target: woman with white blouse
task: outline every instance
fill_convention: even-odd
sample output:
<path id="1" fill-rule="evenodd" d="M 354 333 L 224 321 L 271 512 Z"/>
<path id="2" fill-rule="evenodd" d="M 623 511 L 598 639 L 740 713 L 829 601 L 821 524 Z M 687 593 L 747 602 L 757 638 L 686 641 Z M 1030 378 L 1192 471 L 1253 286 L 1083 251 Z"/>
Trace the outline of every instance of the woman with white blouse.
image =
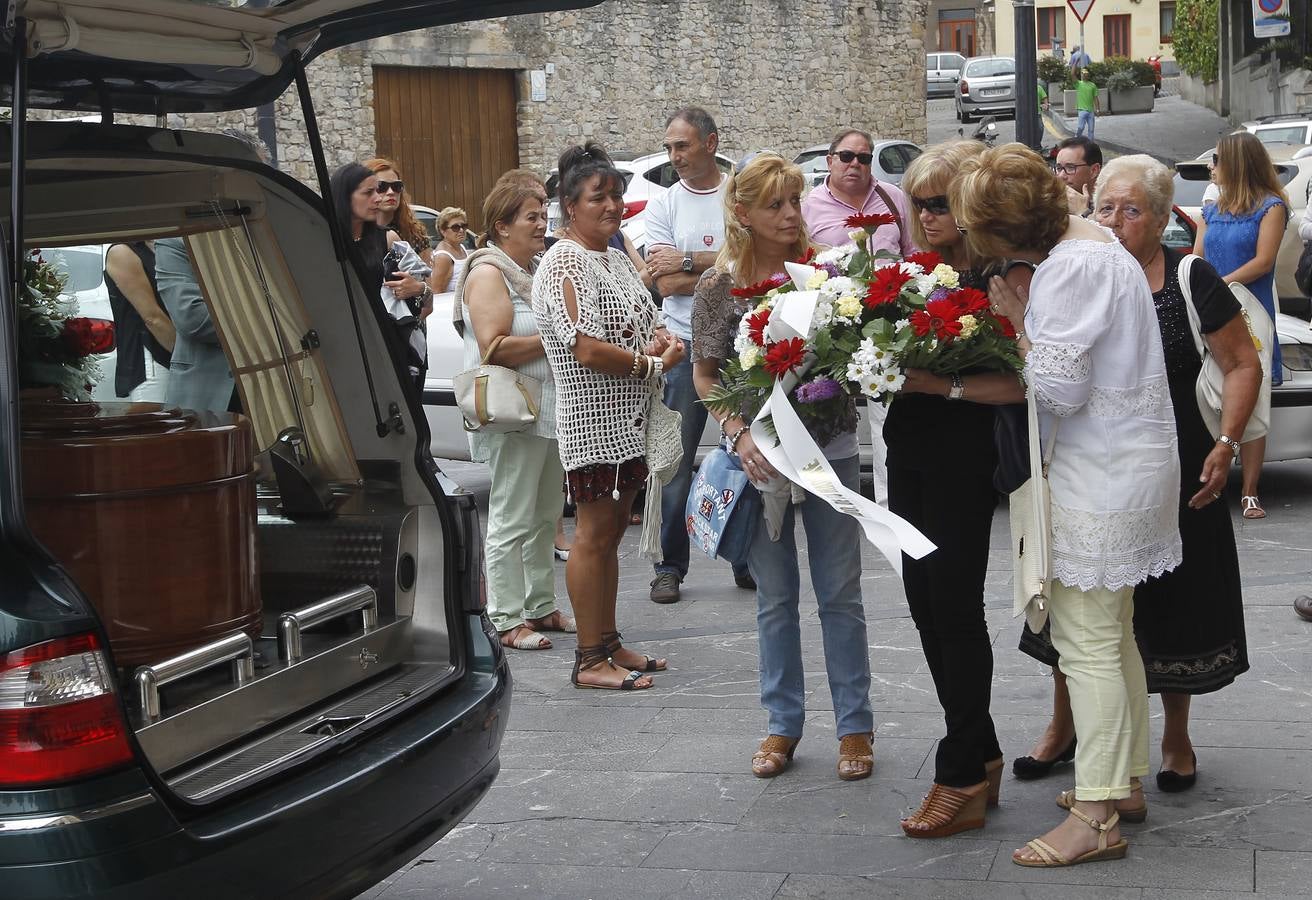
<path id="1" fill-rule="evenodd" d="M 952 186 L 950 204 L 973 246 L 985 256 L 1026 260 L 1038 264 L 1029 291 L 1014 292 L 1001 278 L 991 278 L 988 293 L 996 311 L 1023 325 L 1017 345 L 1025 362 L 1024 378 L 1038 405 L 1043 446 L 1053 445 L 1049 476 L 1052 536 L 1051 633 L 1066 672 L 1079 742 L 1075 760 L 1076 788 L 1067 820 L 1012 855 L 1023 866 L 1049 867 L 1124 857 L 1128 843 L 1121 837 L 1114 800 L 1129 798 L 1148 771 L 1148 705 L 1144 670 L 1132 630 L 1134 585 L 1173 569 L 1182 559 L 1176 506 L 1180 479 L 1174 420 L 1156 311 L 1143 269 L 1109 230 L 1068 214 L 1063 187 L 1038 155 L 1016 143 L 967 159 Z"/>
<path id="2" fill-rule="evenodd" d="M 568 148 L 558 161 L 560 207 L 566 223 L 563 235 L 545 254 L 533 281 L 533 307 L 557 387 L 557 437 L 569 492 L 577 505 L 574 543 L 566 565 L 566 581 L 577 622 L 578 647 L 571 679 L 576 687 L 627 690 L 651 688 L 649 673 L 666 669 L 665 659 L 650 659 L 623 646 L 616 625 L 619 545 L 627 527 L 634 498 L 648 476 L 646 423 L 663 372 L 683 359 L 684 343 L 657 329 L 659 313 L 629 256 L 607 243 L 618 232 L 623 214 L 624 178 L 598 144 Z"/>

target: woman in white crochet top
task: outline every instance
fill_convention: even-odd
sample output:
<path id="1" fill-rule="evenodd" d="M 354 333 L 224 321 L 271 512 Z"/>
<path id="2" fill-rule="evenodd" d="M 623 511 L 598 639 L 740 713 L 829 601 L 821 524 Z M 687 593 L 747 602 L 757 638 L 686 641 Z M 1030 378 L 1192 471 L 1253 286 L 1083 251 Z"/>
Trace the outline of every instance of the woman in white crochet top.
<path id="1" fill-rule="evenodd" d="M 566 565 L 566 580 L 578 629 L 578 648 L 571 680 L 577 687 L 629 690 L 652 687 L 648 673 L 665 670 L 665 659 L 651 659 L 622 646 L 616 624 L 619 544 L 625 532 L 635 495 L 648 476 L 646 422 L 655 385 L 664 369 L 676 365 L 685 356 L 683 343 L 658 327 L 659 312 L 627 254 L 607 245 L 619 228 L 623 211 L 624 179 L 598 144 L 568 148 L 558 161 L 560 208 L 567 224 L 563 236 L 545 254 L 534 277 L 533 307 L 557 387 L 557 432 L 561 460 L 577 510 L 574 543 Z"/>
<path id="2" fill-rule="evenodd" d="M 995 310 L 1024 325 L 1017 342 L 1025 363 L 1024 377 L 1038 402 L 1043 446 L 1055 440 L 1050 469 L 1052 548 L 1051 633 L 1068 680 L 1079 743 L 1075 759 L 1076 785 L 1067 820 L 1012 855 L 1019 865 L 1045 867 L 1124 857 L 1127 844 L 1120 834 L 1114 800 L 1130 798 L 1149 769 L 1147 696 L 1144 669 L 1132 631 L 1134 585 L 1174 568 L 1182 560 L 1176 503 L 1180 477 L 1174 421 L 1157 318 L 1144 270 L 1107 229 L 1068 214 L 1063 187 L 1038 155 L 1016 143 L 968 159 L 951 188 L 950 205 L 969 240 L 982 255 L 1038 263 L 1026 301 L 996 276 L 989 284 Z"/>

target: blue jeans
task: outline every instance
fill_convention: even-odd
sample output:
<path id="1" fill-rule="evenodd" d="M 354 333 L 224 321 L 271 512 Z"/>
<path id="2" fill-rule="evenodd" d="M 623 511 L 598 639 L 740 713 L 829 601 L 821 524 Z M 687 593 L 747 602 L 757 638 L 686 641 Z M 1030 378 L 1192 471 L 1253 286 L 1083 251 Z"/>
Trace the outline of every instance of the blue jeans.
<path id="1" fill-rule="evenodd" d="M 662 522 L 660 538 L 662 550 L 662 561 L 654 566 L 656 573 L 673 572 L 681 582 L 688 573 L 690 551 L 685 516 L 686 503 L 691 486 L 696 453 L 707 421 L 707 409 L 700 401 L 694 385 L 692 364 L 686 356 L 683 362 L 665 373 L 664 404 L 681 415 L 681 434 L 683 458 L 677 474 L 662 490 Z"/>
<path id="2" fill-rule="evenodd" d="M 869 697 L 871 677 L 861 589 L 861 532 L 856 520 L 835 510 L 821 498 L 809 494 L 799 508 L 806 534 L 810 576 L 818 605 L 828 679 L 839 736 L 873 731 L 873 718 Z M 769 733 L 794 738 L 803 735 L 805 689 L 800 630 L 800 567 L 794 532 L 797 506 L 788 507 L 778 543 L 770 540 L 767 527 L 759 526 L 748 556 L 748 566 L 757 584 L 757 612 L 761 699 L 769 718 Z M 843 484 L 853 490 L 859 490 L 859 456 L 830 462 Z"/>
<path id="3" fill-rule="evenodd" d="M 1078 110 L 1077 132 L 1077 136 L 1083 136 L 1087 126 L 1087 135 L 1091 140 L 1094 139 L 1095 121 L 1096 119 L 1095 112 L 1091 110 Z"/>

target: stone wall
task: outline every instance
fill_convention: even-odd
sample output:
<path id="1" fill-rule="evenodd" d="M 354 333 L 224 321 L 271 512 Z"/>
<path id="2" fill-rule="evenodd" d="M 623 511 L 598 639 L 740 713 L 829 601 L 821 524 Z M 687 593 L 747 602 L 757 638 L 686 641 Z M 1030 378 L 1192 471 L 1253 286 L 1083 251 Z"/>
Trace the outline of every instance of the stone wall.
<path id="1" fill-rule="evenodd" d="M 520 16 L 399 34 L 329 53 L 315 60 L 307 70 L 329 167 L 371 155 L 374 139 L 372 66 L 488 67 L 518 70 L 518 124 L 521 164 L 546 172 L 566 145 L 596 137 L 613 150 L 638 153 L 659 151 L 667 111 L 684 104 L 704 105 L 718 119 L 723 150 L 731 156 L 766 147 L 790 155 L 807 146 L 828 141 L 837 128 L 854 124 L 881 137 L 926 140 L 923 61 L 927 0 L 747 0 L 642 0 L 608 3 L 585 10 Z M 279 167 L 313 186 L 313 166 L 294 88 L 276 102 Z M 254 110 L 220 115 L 169 115 L 168 126 L 207 130 L 234 126 L 256 134 Z M 546 101 L 530 100 L 529 71 L 548 69 Z"/>

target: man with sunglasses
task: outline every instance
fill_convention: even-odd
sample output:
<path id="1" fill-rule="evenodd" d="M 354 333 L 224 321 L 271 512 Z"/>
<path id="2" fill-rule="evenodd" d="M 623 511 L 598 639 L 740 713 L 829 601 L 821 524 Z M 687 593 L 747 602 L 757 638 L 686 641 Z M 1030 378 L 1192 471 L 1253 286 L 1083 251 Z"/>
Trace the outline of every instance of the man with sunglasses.
<path id="1" fill-rule="evenodd" d="M 880 182 L 872 176 L 873 138 L 866 132 L 849 128 L 839 132 L 831 143 L 827 159 L 829 175 L 802 200 L 802 214 L 813 242 L 830 246 L 841 246 L 851 242 L 845 220 L 855 214 L 892 214 L 897 222 L 879 228 L 871 240 L 872 250 L 884 249 L 904 255 L 915 251 L 909 229 L 903 226 L 909 215 L 905 196 L 896 186 Z"/>
<path id="2" fill-rule="evenodd" d="M 1092 213 L 1094 193 L 1098 176 L 1102 168 L 1103 156 L 1099 145 L 1088 136 L 1069 137 L 1058 144 L 1056 159 L 1053 165 L 1054 172 L 1067 186 L 1068 208 L 1072 214 L 1086 217 Z"/>

